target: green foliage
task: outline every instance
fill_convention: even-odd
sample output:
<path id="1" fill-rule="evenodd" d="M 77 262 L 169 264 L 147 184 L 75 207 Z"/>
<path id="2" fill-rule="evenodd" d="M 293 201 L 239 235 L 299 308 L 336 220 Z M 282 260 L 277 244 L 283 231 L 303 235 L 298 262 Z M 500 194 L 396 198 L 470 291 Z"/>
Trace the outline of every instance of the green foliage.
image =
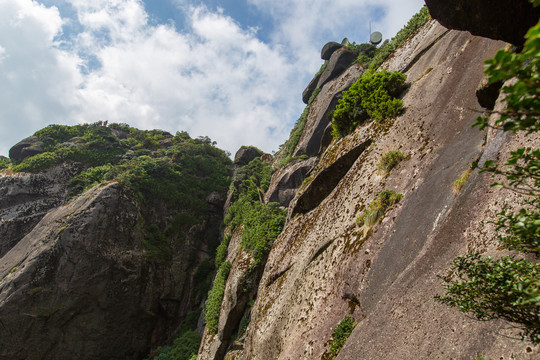
<path id="1" fill-rule="evenodd" d="M 384 70 L 380 72 L 365 74 L 360 78 L 347 90 L 343 92 L 343 98 L 339 100 L 338 104 L 334 112 L 332 121 L 333 135 L 336 139 L 342 137 L 350 133 L 358 126 L 370 120 L 375 120 L 379 121 L 383 119 L 397 116 L 402 111 L 403 101 L 397 98 L 405 88 L 406 75 L 396 72 L 391 73 Z"/>
<path id="2" fill-rule="evenodd" d="M 462 312 L 471 313 L 479 319 L 486 320 L 499 318 L 516 323 L 522 330 L 522 336 L 536 344 L 540 343 L 540 263 L 528 257 L 517 259 L 511 255 L 497 259 L 477 254 L 468 254 L 454 259 L 451 275 L 442 278 L 447 294 L 436 296 L 438 300 L 448 305 L 457 307 Z M 524 198 L 518 211 L 501 210 L 494 222 L 497 227 L 497 240 L 507 249 L 536 255 L 537 260 L 540 253 L 539 243 L 540 231 L 540 149 L 520 148 L 511 153 L 503 168 L 492 161 L 486 161 L 481 170 L 505 179 L 501 182 L 492 184 L 492 186 L 506 188 L 521 194 Z M 515 77 L 513 85 L 503 87 L 502 91 L 506 96 L 507 109 L 501 113 L 501 119 L 490 125 L 488 119 L 481 116 L 475 124 L 482 129 L 488 126 L 501 126 L 504 131 L 522 131 L 528 134 L 537 134 L 539 129 L 540 107 L 538 101 L 540 80 L 540 22 L 529 30 L 522 54 L 514 54 L 508 51 L 499 51 L 494 59 L 487 61 L 486 73 L 491 81 L 505 81 Z"/>
<path id="3" fill-rule="evenodd" d="M 300 117 L 291 131 L 289 138 L 283 150 L 283 157 L 291 157 L 299 141 L 301 135 L 305 126 L 311 105 L 314 100 L 320 92 L 322 90 L 318 88 L 313 91 L 313 92 L 303 112 Z"/>
<path id="4" fill-rule="evenodd" d="M 284 166 L 291 162 L 302 159 L 308 159 L 309 157 L 309 156 L 304 154 L 304 155 L 297 156 L 293 157 L 292 156 L 286 157 L 282 157 L 276 164 L 276 170 L 279 169 Z"/>
<path id="5" fill-rule="evenodd" d="M 209 292 L 205 305 L 205 316 L 206 326 L 209 333 L 213 334 L 217 333 L 220 310 L 224 295 L 227 278 L 231 269 L 231 263 L 227 261 L 222 263 L 214 280 L 212 288 Z"/>
<path id="6" fill-rule="evenodd" d="M 191 227 L 200 222 L 208 216 L 209 208 L 205 199 L 213 191 L 224 193 L 229 182 L 228 173 L 231 162 L 225 152 L 214 147 L 212 141 L 206 137 L 191 139 L 186 132 L 180 132 L 174 136 L 164 131 L 158 130 L 142 131 L 125 124 L 112 124 L 106 127 L 99 123 L 71 126 L 51 125 L 35 133 L 43 145 L 45 152 L 28 158 L 13 167 L 12 171 L 25 171 L 34 172 L 44 170 L 62 162 L 71 161 L 79 163 L 83 170 L 72 178 L 68 184 L 70 195 L 75 196 L 93 186 L 105 181 L 114 180 L 120 181 L 132 189 L 140 203 L 146 224 L 142 227 L 145 237 L 143 244 L 149 259 L 160 261 L 167 261 L 171 259 L 171 247 L 183 240 Z M 170 216 L 166 219 L 155 219 L 152 210 L 155 205 L 164 208 Z M 212 229 L 208 229 L 207 234 L 211 235 Z"/>
<path id="7" fill-rule="evenodd" d="M 501 50 L 497 52 L 494 58 L 486 61 L 487 67 L 485 71 L 488 76 L 489 82 L 506 81 L 515 77 L 515 83 L 502 87 L 502 93 L 506 95 L 503 100 L 506 104 L 506 109 L 502 111 L 499 119 L 493 124 L 489 124 L 489 118 L 480 116 L 474 125 L 482 129 L 488 126 L 502 126 L 505 131 L 512 131 L 523 130 L 530 133 L 540 130 L 540 78 L 539 74 L 540 64 L 540 21 L 528 31 L 522 53 L 514 53 L 509 50 Z"/>
<path id="8" fill-rule="evenodd" d="M 10 167 L 11 165 L 11 160 L 9 158 L 2 156 L 0 156 L 0 170 L 2 170 Z"/>
<path id="9" fill-rule="evenodd" d="M 359 215 L 356 221 L 359 226 L 362 226 L 363 232 L 364 237 L 368 235 L 369 231 L 383 218 L 388 208 L 397 203 L 402 199 L 403 195 L 395 192 L 391 190 L 384 190 L 378 194 L 377 198 L 371 202 L 368 206 L 368 208 L 364 210 L 362 214 Z"/>
<path id="10" fill-rule="evenodd" d="M 216 250 L 215 261 L 215 267 L 219 269 L 221 265 L 225 260 L 227 256 L 227 251 L 231 236 L 230 234 L 227 234 Z"/>
<path id="11" fill-rule="evenodd" d="M 386 41 L 377 49 L 373 58 L 369 65 L 369 72 L 375 72 L 378 68 L 401 44 L 418 30 L 418 28 L 425 24 L 430 18 L 429 11 L 425 5 L 419 12 L 412 17 L 409 21 L 390 41 Z"/>
<path id="12" fill-rule="evenodd" d="M 252 251 L 254 259 L 255 266 L 261 263 L 268 253 L 274 240 L 281 232 L 285 223 L 286 214 L 286 210 L 279 207 L 279 204 L 275 203 L 264 204 L 258 202 L 254 202 L 242 210 L 242 222 L 244 226 L 241 244 L 246 250 Z"/>
<path id="13" fill-rule="evenodd" d="M 454 193 L 458 194 L 464 185 L 465 185 L 469 178 L 472 173 L 473 169 L 468 169 L 464 171 L 460 174 L 459 178 L 455 180 L 452 187 L 454 192 Z"/>
<path id="14" fill-rule="evenodd" d="M 252 252 L 255 261 L 253 266 L 256 266 L 262 262 L 268 253 L 274 240 L 279 234 L 284 226 L 286 214 L 286 210 L 281 208 L 275 203 L 265 204 L 263 200 L 264 193 L 268 188 L 271 176 L 271 165 L 260 161 L 260 159 L 256 159 L 236 171 L 233 183 L 235 194 L 235 200 L 228 209 L 224 222 L 233 230 L 241 226 L 243 227 L 242 238 L 241 244 L 243 248 Z"/>
<path id="15" fill-rule="evenodd" d="M 381 159 L 377 165 L 377 169 L 381 174 L 385 175 L 389 174 L 392 169 L 396 166 L 403 160 L 407 157 L 405 154 L 399 151 L 389 151 L 383 155 Z"/>
<path id="16" fill-rule="evenodd" d="M 334 329 L 332 333 L 332 338 L 329 344 L 329 349 L 323 356 L 323 360 L 328 360 L 335 359 L 345 344 L 348 338 L 354 329 L 356 325 L 354 319 L 350 317 L 345 317 Z"/>
<path id="17" fill-rule="evenodd" d="M 191 360 L 194 355 L 196 358 L 200 344 L 201 338 L 196 331 L 198 318 L 199 318 L 200 312 L 198 309 L 187 314 L 178 332 L 178 335 L 171 346 L 159 347 L 154 353 L 151 359 L 156 360 Z"/>
<path id="18" fill-rule="evenodd" d="M 442 278 L 445 282 L 446 295 L 435 297 L 440 301 L 448 305 L 457 307 L 461 312 L 472 313 L 480 320 L 487 320 L 499 318 L 522 324 L 524 328 L 523 336 L 527 337 L 534 343 L 540 342 L 540 281 L 540 263 L 533 263 L 523 259 L 517 260 L 508 256 L 495 260 L 488 256 L 484 257 L 477 254 L 468 254 L 454 259 L 452 266 L 452 275 Z"/>

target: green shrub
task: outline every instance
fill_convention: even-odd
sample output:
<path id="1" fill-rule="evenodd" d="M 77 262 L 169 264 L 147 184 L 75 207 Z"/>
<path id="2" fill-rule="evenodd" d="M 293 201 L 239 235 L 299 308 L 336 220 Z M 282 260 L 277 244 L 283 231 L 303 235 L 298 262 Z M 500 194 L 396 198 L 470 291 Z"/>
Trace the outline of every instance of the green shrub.
<path id="1" fill-rule="evenodd" d="M 405 154 L 399 151 L 390 151 L 383 155 L 381 159 L 377 165 L 377 169 L 381 174 L 385 175 L 389 174 L 392 169 L 399 164 L 402 160 L 406 158 Z"/>
<path id="2" fill-rule="evenodd" d="M 530 338 L 533 343 L 540 343 L 540 317 L 539 313 L 540 305 L 540 262 L 533 263 L 523 259 L 517 260 L 512 257 L 506 256 L 498 260 L 476 254 L 469 254 L 455 258 L 453 262 L 450 276 L 444 277 L 446 294 L 435 296 L 440 301 L 448 305 L 457 307 L 460 311 L 466 313 L 471 312 L 480 320 L 487 320 L 499 318 L 526 325 L 522 336 Z"/>
<path id="3" fill-rule="evenodd" d="M 216 269 L 219 269 L 221 265 L 225 260 L 227 256 L 227 251 L 231 236 L 230 234 L 227 234 L 216 250 L 215 261 L 215 265 Z"/>
<path id="4" fill-rule="evenodd" d="M 347 90 L 343 92 L 343 98 L 339 100 L 333 115 L 332 123 L 333 135 L 336 139 L 342 137 L 352 132 L 357 126 L 361 125 L 369 120 L 381 120 L 385 118 L 396 117 L 402 110 L 403 101 L 397 98 L 401 93 L 405 87 L 406 76 L 398 72 L 390 73 L 386 71 L 366 74 L 360 78 Z"/>
<path id="5" fill-rule="evenodd" d="M 231 269 L 231 263 L 227 261 L 222 263 L 221 267 L 219 268 L 211 290 L 209 291 L 205 306 L 205 316 L 206 326 L 209 333 L 214 334 L 216 333 L 218 328 L 219 316 L 224 295 L 227 278 Z"/>
<path id="6" fill-rule="evenodd" d="M 2 170 L 10 167 L 11 163 L 11 160 L 9 158 L 2 156 L 0 156 L 0 170 Z"/>
<path id="7" fill-rule="evenodd" d="M 334 329 L 332 333 L 332 338 L 329 343 L 329 349 L 323 356 L 323 360 L 328 360 L 335 359 L 345 344 L 348 338 L 354 329 L 356 325 L 354 319 L 350 317 L 345 317 Z"/>
<path id="8" fill-rule="evenodd" d="M 58 154 L 53 152 L 45 152 L 25 159 L 20 163 L 12 167 L 13 172 L 35 172 L 47 169 L 55 165 L 56 165 L 62 161 Z"/>
<path id="9" fill-rule="evenodd" d="M 458 194 L 463 187 L 465 185 L 469 178 L 472 173 L 473 169 L 467 169 L 461 173 L 458 179 L 454 181 L 452 188 L 455 194 Z"/>
<path id="10" fill-rule="evenodd" d="M 310 157 L 309 156 L 304 154 L 304 155 L 297 156 L 293 157 L 291 156 L 287 157 L 283 157 L 277 162 L 275 167 L 276 169 L 277 170 L 291 162 L 302 159 L 307 159 Z"/>
<path id="11" fill-rule="evenodd" d="M 402 199 L 403 195 L 395 192 L 391 190 L 385 190 L 378 194 L 377 198 L 371 202 L 361 215 L 360 214 L 356 221 L 359 226 L 362 226 L 363 232 L 363 236 L 366 237 L 371 229 L 382 219 L 388 208 L 397 203 Z"/>

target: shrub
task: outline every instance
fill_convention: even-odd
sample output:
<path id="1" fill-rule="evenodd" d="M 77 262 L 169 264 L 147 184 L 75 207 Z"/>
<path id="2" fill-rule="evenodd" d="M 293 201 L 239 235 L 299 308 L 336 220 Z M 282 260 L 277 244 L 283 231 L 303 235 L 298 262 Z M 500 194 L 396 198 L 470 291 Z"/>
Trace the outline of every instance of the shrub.
<path id="1" fill-rule="evenodd" d="M 469 178 L 472 173 L 473 169 L 467 169 L 461 173 L 458 179 L 454 181 L 452 188 L 455 194 L 458 194 L 463 187 L 465 185 Z"/>
<path id="2" fill-rule="evenodd" d="M 371 229 L 382 219 L 388 208 L 397 203 L 402 199 L 403 195 L 395 192 L 391 190 L 385 190 L 378 194 L 377 198 L 371 202 L 366 210 L 358 217 L 356 221 L 359 226 L 362 226 L 363 232 L 363 236 L 366 237 Z"/>
<path id="3" fill-rule="evenodd" d="M 2 170 L 8 168 L 11 164 L 11 160 L 9 158 L 2 156 L 0 156 L 0 170 Z"/>
<path id="4" fill-rule="evenodd" d="M 512 257 L 506 256 L 498 260 L 476 254 L 468 254 L 454 259 L 451 269 L 451 276 L 444 277 L 446 294 L 435 298 L 445 304 L 456 307 L 462 312 L 471 312 L 480 320 L 489 320 L 499 318 L 526 325 L 524 329 L 523 336 L 530 338 L 532 342 L 536 343 L 540 342 L 540 316 L 538 310 L 540 306 L 540 263 L 533 263 L 523 259 L 517 260 Z"/>
<path id="5" fill-rule="evenodd" d="M 209 291 L 205 306 L 205 316 L 206 326 L 209 333 L 214 334 L 216 333 L 218 328 L 219 316 L 224 295 L 227 278 L 231 269 L 231 263 L 227 261 L 222 264 L 218 271 L 211 290 Z"/>
<path id="6" fill-rule="evenodd" d="M 383 155 L 380 161 L 378 162 L 377 167 L 378 171 L 382 174 L 385 175 L 389 174 L 392 169 L 399 164 L 402 160 L 406 158 L 405 154 L 399 151 L 390 151 Z"/>
<path id="7" fill-rule="evenodd" d="M 347 90 L 343 92 L 343 98 L 339 100 L 338 104 L 334 112 L 332 121 L 333 135 L 336 138 L 340 138 L 352 132 L 357 126 L 361 125 L 369 120 L 381 120 L 385 118 L 394 117 L 398 115 L 402 110 L 403 101 L 397 98 L 404 89 L 406 77 L 404 74 L 397 72 L 390 73 L 386 71 L 381 72 L 366 74 L 360 78 Z"/>
<path id="8" fill-rule="evenodd" d="M 227 249 L 231 238 L 231 234 L 227 234 L 216 250 L 215 261 L 215 265 L 216 269 L 219 269 L 221 265 L 225 260 L 227 256 Z"/>
<path id="9" fill-rule="evenodd" d="M 345 317 L 334 329 L 332 333 L 332 338 L 329 344 L 329 349 L 323 356 L 323 360 L 328 360 L 335 359 L 344 345 L 350 335 L 354 329 L 356 325 L 354 319 L 350 317 Z"/>

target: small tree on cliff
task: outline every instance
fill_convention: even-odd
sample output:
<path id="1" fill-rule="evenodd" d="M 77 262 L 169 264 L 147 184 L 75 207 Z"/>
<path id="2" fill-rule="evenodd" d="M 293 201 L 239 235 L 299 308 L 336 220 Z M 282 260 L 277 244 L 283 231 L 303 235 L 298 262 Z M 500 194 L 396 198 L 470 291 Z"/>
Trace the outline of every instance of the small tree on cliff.
<path id="1" fill-rule="evenodd" d="M 523 194 L 525 199 L 518 212 L 504 210 L 498 214 L 495 223 L 499 232 L 498 241 L 506 248 L 523 254 L 520 259 L 515 256 L 507 256 L 497 259 L 477 254 L 467 254 L 453 260 L 451 275 L 443 277 L 446 294 L 435 298 L 444 303 L 456 307 L 462 312 L 474 314 L 478 319 L 485 320 L 500 318 L 517 324 L 523 331 L 521 335 L 536 344 L 540 342 L 540 264 L 537 260 L 540 255 L 540 149 L 520 148 L 511 153 L 508 161 L 504 164 L 504 168 L 490 161 L 486 162 L 481 171 L 503 176 L 506 180 L 493 186 L 504 187 Z M 490 82 L 503 81 L 515 78 L 513 84 L 502 88 L 507 106 L 495 124 L 490 124 L 488 118 L 480 117 L 475 125 L 482 129 L 489 126 L 501 127 L 505 131 L 523 131 L 529 136 L 537 136 L 540 129 L 540 22 L 529 30 L 523 52 L 518 54 L 502 50 L 497 53 L 493 59 L 487 61 L 486 73 L 489 77 Z M 540 1 L 534 0 L 536 6 Z"/>

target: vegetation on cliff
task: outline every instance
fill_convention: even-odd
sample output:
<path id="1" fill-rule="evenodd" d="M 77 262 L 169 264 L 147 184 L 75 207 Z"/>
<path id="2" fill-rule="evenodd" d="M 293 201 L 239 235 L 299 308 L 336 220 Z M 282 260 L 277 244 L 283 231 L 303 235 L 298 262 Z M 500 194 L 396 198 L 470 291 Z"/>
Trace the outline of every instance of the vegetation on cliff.
<path id="1" fill-rule="evenodd" d="M 446 294 L 437 297 L 442 303 L 457 307 L 461 312 L 471 313 L 481 320 L 486 320 L 499 318 L 516 323 L 523 331 L 521 335 L 536 344 L 540 343 L 540 264 L 537 259 L 540 254 L 540 149 L 520 148 L 513 151 L 503 167 L 491 161 L 486 161 L 481 171 L 502 177 L 504 182 L 492 184 L 497 187 L 504 187 L 523 195 L 521 206 L 517 211 L 502 210 L 497 216 L 495 223 L 498 231 L 497 240 L 503 247 L 521 254 L 502 257 L 498 259 L 473 253 L 458 257 L 453 262 L 450 276 L 443 277 Z M 540 22 L 529 30 L 523 52 L 518 54 L 505 50 L 499 51 L 493 59 L 487 61 L 486 73 L 491 83 L 515 78 L 515 82 L 502 88 L 507 106 L 495 124 L 490 123 L 488 118 L 480 117 L 475 125 L 484 128 L 490 126 L 501 127 L 505 131 L 521 131 L 531 136 L 537 136 L 540 125 Z"/>
<path id="2" fill-rule="evenodd" d="M 372 120 L 380 121 L 380 120 L 397 116 L 402 110 L 403 102 L 398 97 L 405 88 L 406 75 L 396 72 L 392 73 L 385 71 L 365 74 L 361 77 L 347 90 L 343 92 L 343 98 L 339 100 L 338 104 L 333 114 L 332 125 L 332 133 L 335 138 L 340 138 L 350 133 L 358 126 Z"/>
<path id="3" fill-rule="evenodd" d="M 392 190 L 384 190 L 378 194 L 376 198 L 369 204 L 367 209 L 364 210 L 362 214 L 360 214 L 356 220 L 357 225 L 362 227 L 363 231 L 363 237 L 367 236 L 372 228 L 381 220 L 386 212 L 391 206 L 396 204 L 402 199 L 403 195 L 396 192 Z"/>
<path id="4" fill-rule="evenodd" d="M 322 355 L 322 360 L 330 360 L 335 359 L 345 344 L 348 338 L 354 329 L 356 324 L 353 318 L 347 316 L 334 328 L 332 334 L 332 338 L 329 343 L 329 349 Z"/>

